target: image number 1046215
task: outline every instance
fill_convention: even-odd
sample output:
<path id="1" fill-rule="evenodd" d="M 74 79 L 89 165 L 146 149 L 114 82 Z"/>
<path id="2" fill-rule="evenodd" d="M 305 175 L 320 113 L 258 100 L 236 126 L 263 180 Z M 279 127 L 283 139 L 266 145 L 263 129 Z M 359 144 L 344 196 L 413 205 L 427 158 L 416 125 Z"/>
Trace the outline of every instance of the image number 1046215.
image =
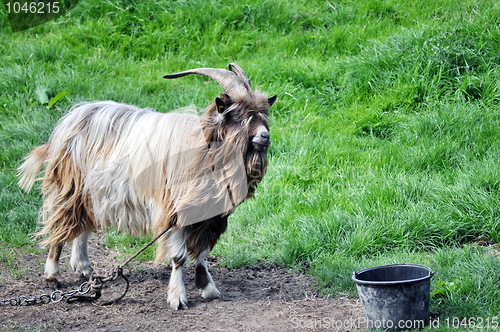
<path id="1" fill-rule="evenodd" d="M 10 1 L 5 2 L 6 9 L 8 14 L 56 14 L 60 12 L 61 8 L 60 2 L 49 2 L 51 1 L 45 2 L 30 2 Z"/>
<path id="2" fill-rule="evenodd" d="M 21 0 L 11 1 L 13 0 L 3 0 L 5 9 L 7 13 L 9 22 L 13 32 L 16 32 L 32 28 L 55 19 L 63 15 L 77 4 L 79 0 L 67 0 L 53 1 L 41 0 L 37 1 Z"/>

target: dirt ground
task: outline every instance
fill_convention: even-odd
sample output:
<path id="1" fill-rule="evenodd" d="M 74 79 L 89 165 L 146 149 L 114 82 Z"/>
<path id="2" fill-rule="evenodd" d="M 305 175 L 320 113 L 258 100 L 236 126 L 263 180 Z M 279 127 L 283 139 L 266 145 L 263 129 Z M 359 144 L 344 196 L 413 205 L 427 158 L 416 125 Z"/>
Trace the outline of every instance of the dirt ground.
<path id="1" fill-rule="evenodd" d="M 278 267 L 248 267 L 237 269 L 230 269 L 219 266 L 213 256 L 210 265 L 213 278 L 223 297 L 219 300 L 208 301 L 203 299 L 194 285 L 194 266 L 186 266 L 184 277 L 188 294 L 189 310 L 173 311 L 167 303 L 166 298 L 170 269 L 162 265 L 132 262 L 130 268 L 125 268 L 125 275 L 130 279 L 130 288 L 125 298 L 116 304 L 105 306 L 99 305 L 104 301 L 113 299 L 123 291 L 125 282 L 112 282 L 103 289 L 102 298 L 96 303 L 68 303 L 64 302 L 20 307 L 0 304 L 0 331 L 40 330 L 47 331 L 259 331 L 289 331 L 298 330 L 321 331 L 352 330 L 363 328 L 363 315 L 358 301 L 344 298 L 324 298 L 319 295 L 310 276 Z M 26 271 L 24 279 L 13 279 L 8 269 L 0 264 L 0 301 L 21 295 L 34 296 L 52 292 L 42 280 L 44 256 L 22 255 L 17 263 Z M 97 238 L 90 241 L 90 257 L 97 272 L 105 271 L 121 263 L 116 254 L 100 244 Z M 67 291 L 77 288 L 83 282 L 68 268 L 70 247 L 66 247 L 61 258 L 63 269 L 61 290 Z"/>

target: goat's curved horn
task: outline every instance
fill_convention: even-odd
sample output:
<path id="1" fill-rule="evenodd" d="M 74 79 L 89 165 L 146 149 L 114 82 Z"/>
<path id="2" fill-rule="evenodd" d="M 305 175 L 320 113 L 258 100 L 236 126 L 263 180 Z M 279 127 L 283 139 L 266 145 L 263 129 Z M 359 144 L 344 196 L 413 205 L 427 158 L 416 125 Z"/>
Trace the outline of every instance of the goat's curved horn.
<path id="1" fill-rule="evenodd" d="M 234 63 L 230 63 L 228 68 L 244 81 L 246 86 L 249 91 L 252 89 L 250 81 L 248 77 L 242 68 L 238 65 Z"/>
<path id="2" fill-rule="evenodd" d="M 231 63 L 228 67 L 232 70 L 209 68 L 201 68 L 193 69 L 163 76 L 165 79 L 173 79 L 183 77 L 191 74 L 202 75 L 210 78 L 216 81 L 224 89 L 227 94 L 236 96 L 246 94 L 251 91 L 251 86 L 247 76 L 239 66 Z M 243 74 L 243 78 L 239 76 Z"/>

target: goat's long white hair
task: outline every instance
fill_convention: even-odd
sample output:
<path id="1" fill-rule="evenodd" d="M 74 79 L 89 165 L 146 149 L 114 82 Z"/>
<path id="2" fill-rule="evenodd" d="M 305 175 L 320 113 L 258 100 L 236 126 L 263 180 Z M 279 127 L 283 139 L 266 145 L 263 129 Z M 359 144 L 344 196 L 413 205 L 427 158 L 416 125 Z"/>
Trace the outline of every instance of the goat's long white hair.
<path id="1" fill-rule="evenodd" d="M 199 116 L 193 112 L 175 113 L 162 113 L 109 101 L 104 101 L 78 105 L 60 120 L 48 142 L 33 151 L 20 168 L 20 185 L 27 190 L 31 188 L 43 163 L 48 162 L 42 188 L 46 199 L 42 213 L 44 227 L 38 235 L 49 235 L 45 243 L 63 243 L 73 240 L 72 234 L 78 235 L 83 229 L 94 229 L 114 225 L 120 230 L 133 234 L 158 233 L 170 226 L 174 217 L 177 224 L 182 226 L 198 222 L 220 214 L 230 213 L 246 196 L 247 184 L 241 148 L 231 142 L 207 142 Z M 72 209 L 71 217 L 60 218 L 68 212 L 68 206 Z M 158 254 L 160 259 L 166 252 L 159 248 Z"/>

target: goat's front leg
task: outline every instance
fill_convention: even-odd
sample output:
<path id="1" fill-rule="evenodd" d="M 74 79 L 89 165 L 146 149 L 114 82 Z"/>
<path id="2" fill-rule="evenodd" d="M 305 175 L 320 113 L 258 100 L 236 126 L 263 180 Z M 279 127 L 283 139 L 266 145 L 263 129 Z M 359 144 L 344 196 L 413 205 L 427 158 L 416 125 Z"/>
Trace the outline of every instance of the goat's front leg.
<path id="1" fill-rule="evenodd" d="M 169 253 L 172 260 L 172 271 L 169 283 L 168 296 L 168 302 L 173 310 L 187 309 L 187 299 L 185 286 L 183 280 L 183 273 L 182 269 L 188 255 L 188 253 L 184 237 L 183 230 L 177 228 L 172 230 L 167 243 Z"/>
<path id="2" fill-rule="evenodd" d="M 197 260 L 195 268 L 195 283 L 197 288 L 201 290 L 201 294 L 203 298 L 208 299 L 214 299 L 221 298 L 221 294 L 216 287 L 212 278 L 208 270 L 208 264 L 207 257 L 210 250 L 207 249 L 201 253 Z"/>

